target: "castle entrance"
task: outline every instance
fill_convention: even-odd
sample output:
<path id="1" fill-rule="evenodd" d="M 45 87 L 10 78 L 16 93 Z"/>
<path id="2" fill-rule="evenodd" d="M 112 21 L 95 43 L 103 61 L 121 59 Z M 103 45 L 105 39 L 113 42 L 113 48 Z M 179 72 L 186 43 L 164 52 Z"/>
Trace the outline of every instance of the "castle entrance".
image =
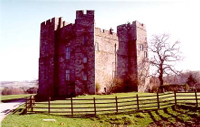
<path id="1" fill-rule="evenodd" d="M 66 91 L 68 96 L 70 97 L 74 97 L 75 95 L 75 82 L 70 82 L 67 86 L 67 90 Z"/>

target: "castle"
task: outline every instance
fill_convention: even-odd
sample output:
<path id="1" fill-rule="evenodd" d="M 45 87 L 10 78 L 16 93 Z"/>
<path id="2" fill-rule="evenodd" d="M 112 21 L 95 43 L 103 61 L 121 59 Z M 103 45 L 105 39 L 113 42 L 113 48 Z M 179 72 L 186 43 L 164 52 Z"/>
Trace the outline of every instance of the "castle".
<path id="1" fill-rule="evenodd" d="M 62 20 L 62 18 L 53 18 L 41 23 L 40 40 L 39 76 L 39 87 L 38 94 L 45 97 L 50 96 L 71 96 L 80 95 L 85 93 L 90 94 L 95 94 L 95 84 L 97 83 L 101 85 L 101 91 L 103 91 L 105 86 L 109 84 L 114 77 L 123 78 L 129 75 L 133 75 L 139 78 L 143 74 L 148 72 L 148 64 L 143 65 L 143 60 L 148 59 L 146 26 L 137 21 L 117 26 L 117 33 L 114 33 L 112 29 L 108 30 L 103 30 L 95 27 L 94 10 L 87 10 L 85 15 L 81 9 L 80 11 L 76 11 L 76 18 L 74 24 L 68 23 Z M 147 80 L 144 76 L 141 85 L 134 87 L 144 87 L 148 84 Z M 142 70 L 147 66 L 147 71 Z"/>

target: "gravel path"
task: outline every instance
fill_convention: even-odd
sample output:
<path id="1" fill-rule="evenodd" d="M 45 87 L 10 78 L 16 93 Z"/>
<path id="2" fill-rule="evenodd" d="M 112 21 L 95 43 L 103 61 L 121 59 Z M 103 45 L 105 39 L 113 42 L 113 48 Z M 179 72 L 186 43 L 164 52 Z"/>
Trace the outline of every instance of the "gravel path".
<path id="1" fill-rule="evenodd" d="M 18 99 L 20 100 L 12 101 L 13 102 L 0 103 L 0 122 L 2 122 L 5 117 L 12 111 L 21 105 L 25 103 L 25 99 Z"/>

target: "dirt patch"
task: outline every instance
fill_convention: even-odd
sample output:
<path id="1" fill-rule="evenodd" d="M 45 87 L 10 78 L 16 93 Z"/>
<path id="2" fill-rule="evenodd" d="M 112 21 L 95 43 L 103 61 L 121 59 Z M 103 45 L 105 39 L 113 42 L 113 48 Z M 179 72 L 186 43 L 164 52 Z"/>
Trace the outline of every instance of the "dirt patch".
<path id="1" fill-rule="evenodd" d="M 148 126 L 149 127 L 162 127 L 160 126 L 164 127 L 162 126 L 167 127 L 200 127 L 200 119 L 198 118 L 193 118 L 193 120 L 192 121 L 182 122 L 177 121 L 175 122 L 171 122 L 162 120 L 155 122 L 150 123 Z"/>

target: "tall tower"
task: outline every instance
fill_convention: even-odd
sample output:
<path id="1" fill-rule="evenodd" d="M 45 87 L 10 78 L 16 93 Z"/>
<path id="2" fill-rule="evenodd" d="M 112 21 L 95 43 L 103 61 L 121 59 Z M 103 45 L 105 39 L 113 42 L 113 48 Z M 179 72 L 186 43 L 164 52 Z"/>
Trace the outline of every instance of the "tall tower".
<path id="1" fill-rule="evenodd" d="M 39 68 L 39 87 L 38 94 L 42 96 L 53 96 L 54 94 L 54 90 L 53 92 L 54 87 L 54 83 L 55 59 L 55 31 L 57 30 L 58 24 L 58 19 L 54 18 L 50 19 L 45 22 L 41 23 L 40 40 L 40 49 Z"/>
<path id="2" fill-rule="evenodd" d="M 141 76 L 143 76 L 145 75 L 144 71 L 140 70 L 142 69 L 141 65 L 143 65 L 144 60 L 147 59 L 147 46 L 148 48 L 147 42 L 147 38 L 145 25 L 138 22 L 139 21 L 134 21 L 134 22 L 126 24 L 121 25 L 117 27 L 117 32 L 119 39 L 119 45 L 117 61 L 118 61 L 117 68 L 118 68 L 117 73 L 117 74 L 122 77 L 119 78 L 123 78 L 128 75 L 132 76 L 138 79 L 140 83 Z M 144 84 L 143 82 L 140 84 Z M 138 88 L 135 89 L 138 90 Z"/>
<path id="3" fill-rule="evenodd" d="M 148 48 L 147 37 L 146 26 L 144 24 L 137 22 L 139 21 L 134 21 L 133 24 L 135 29 L 136 41 L 137 60 L 137 69 L 138 79 L 139 83 L 138 90 L 139 91 L 143 92 L 147 90 L 145 89 L 148 89 L 147 85 L 149 85 L 149 78 L 147 77 L 149 73 L 149 69 L 148 56 Z"/>
<path id="4" fill-rule="evenodd" d="M 80 11 L 76 11 L 75 30 L 76 40 L 74 43 L 76 47 L 75 56 L 75 81 L 75 93 L 78 94 L 88 93 L 89 94 L 95 94 L 95 58 L 94 39 L 94 11 L 92 10 L 87 10 L 85 15 L 81 9 Z"/>

